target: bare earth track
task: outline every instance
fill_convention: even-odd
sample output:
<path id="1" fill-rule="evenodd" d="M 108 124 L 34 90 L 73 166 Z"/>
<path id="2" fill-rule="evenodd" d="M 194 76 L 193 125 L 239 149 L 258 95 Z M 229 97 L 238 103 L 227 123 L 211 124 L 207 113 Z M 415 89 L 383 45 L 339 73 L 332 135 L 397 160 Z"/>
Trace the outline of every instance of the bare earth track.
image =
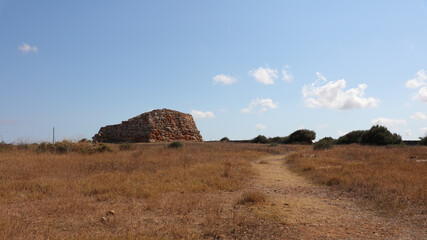
<path id="1" fill-rule="evenodd" d="M 318 186 L 301 177 L 287 169 L 283 162 L 287 155 L 277 155 L 261 159 L 252 164 L 259 174 L 249 188 L 265 193 L 267 197 L 266 203 L 256 209 L 261 216 L 273 218 L 283 223 L 286 227 L 289 235 L 287 239 L 427 239 L 427 230 L 413 227 L 401 220 L 382 217 L 378 216 L 374 210 L 356 204 L 355 199 L 343 193 L 334 192 L 324 186 Z"/>

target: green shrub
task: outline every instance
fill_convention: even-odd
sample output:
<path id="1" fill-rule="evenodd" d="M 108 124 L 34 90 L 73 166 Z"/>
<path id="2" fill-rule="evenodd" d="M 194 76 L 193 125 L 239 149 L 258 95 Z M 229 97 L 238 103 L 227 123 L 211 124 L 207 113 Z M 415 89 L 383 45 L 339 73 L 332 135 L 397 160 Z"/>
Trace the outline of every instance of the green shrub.
<path id="1" fill-rule="evenodd" d="M 385 127 L 383 126 L 375 125 L 363 135 L 361 143 L 363 144 L 370 145 L 383 145 L 398 144 L 402 143 L 402 141 L 401 136 L 395 133 L 393 134 Z"/>
<path id="2" fill-rule="evenodd" d="M 427 135 L 423 137 L 420 137 L 420 145 L 422 145 L 427 146 Z"/>
<path id="3" fill-rule="evenodd" d="M 13 149 L 13 145 L 12 144 L 8 144 L 2 141 L 1 143 L 0 141 L 0 152 L 12 151 L 11 150 Z"/>
<path id="4" fill-rule="evenodd" d="M 82 143 L 89 143 L 93 142 L 85 138 L 82 139 L 77 142 Z"/>
<path id="5" fill-rule="evenodd" d="M 289 139 L 289 137 L 282 137 L 276 136 L 278 137 L 269 138 L 269 140 L 268 138 L 269 142 L 279 144 L 283 144 L 288 143 Z"/>
<path id="6" fill-rule="evenodd" d="M 260 143 L 264 144 L 269 142 L 269 140 L 267 139 L 268 138 L 262 135 L 259 135 L 250 141 L 253 143 Z"/>
<path id="7" fill-rule="evenodd" d="M 337 139 L 336 144 L 348 144 L 359 143 L 359 145 L 362 141 L 363 136 L 369 131 L 363 130 L 355 130 L 357 131 L 352 131 L 342 136 Z"/>
<path id="8" fill-rule="evenodd" d="M 170 148 L 180 148 L 184 145 L 180 142 L 176 141 L 171 143 L 167 146 Z"/>
<path id="9" fill-rule="evenodd" d="M 330 137 L 326 137 L 324 138 L 323 138 L 314 144 L 313 149 L 316 150 L 320 150 L 329 149 L 333 148 L 334 144 L 334 139 Z"/>
<path id="10" fill-rule="evenodd" d="M 53 152 L 55 149 L 55 148 L 54 144 L 47 142 L 42 142 L 36 147 L 36 151 L 39 153 L 49 152 Z"/>
<path id="11" fill-rule="evenodd" d="M 18 150 L 29 150 L 30 148 L 30 144 L 25 143 L 21 142 L 16 144 Z"/>
<path id="12" fill-rule="evenodd" d="M 66 153 L 67 153 L 73 150 L 73 143 L 70 141 L 64 140 L 60 142 L 56 142 L 54 145 L 54 148 L 56 152 L 61 154 Z"/>
<path id="13" fill-rule="evenodd" d="M 132 149 L 132 145 L 129 143 L 123 143 L 119 145 L 119 149 L 122 151 L 132 150 L 130 149 Z"/>
<path id="14" fill-rule="evenodd" d="M 316 133 L 313 131 L 305 129 L 301 129 L 292 133 L 289 137 L 288 143 L 294 144 L 292 143 L 308 144 L 312 144 L 312 142 L 316 137 Z"/>
<path id="15" fill-rule="evenodd" d="M 95 148 L 96 151 L 100 153 L 105 152 L 112 152 L 112 149 L 107 145 L 103 143 L 99 143 L 101 144 L 98 144 Z"/>
<path id="16" fill-rule="evenodd" d="M 228 137 L 224 137 L 220 139 L 220 142 L 229 142 L 230 141 Z"/>

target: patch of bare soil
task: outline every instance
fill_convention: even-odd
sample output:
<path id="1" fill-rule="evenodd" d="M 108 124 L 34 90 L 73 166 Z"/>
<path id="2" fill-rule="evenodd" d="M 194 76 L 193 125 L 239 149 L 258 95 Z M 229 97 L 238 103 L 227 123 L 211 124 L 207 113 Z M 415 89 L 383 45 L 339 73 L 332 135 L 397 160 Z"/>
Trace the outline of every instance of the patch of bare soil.
<path id="1" fill-rule="evenodd" d="M 355 199 L 345 192 L 331 191 L 328 187 L 316 185 L 288 170 L 283 162 L 287 155 L 278 155 L 261 159 L 252 164 L 259 174 L 252 184 L 247 187 L 251 190 L 265 193 L 267 199 L 265 203 L 254 206 L 253 210 L 258 215 L 284 224 L 287 236 L 282 239 L 427 239 L 427 230 L 419 226 L 411 226 L 406 220 L 380 216 L 372 209 L 358 205 Z"/>

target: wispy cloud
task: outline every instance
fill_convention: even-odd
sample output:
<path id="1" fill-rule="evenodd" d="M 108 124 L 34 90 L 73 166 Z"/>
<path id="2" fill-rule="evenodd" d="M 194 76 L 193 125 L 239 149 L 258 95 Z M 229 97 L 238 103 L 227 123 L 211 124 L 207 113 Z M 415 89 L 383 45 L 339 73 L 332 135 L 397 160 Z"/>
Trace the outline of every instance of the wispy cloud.
<path id="1" fill-rule="evenodd" d="M 427 136 L 427 128 L 420 128 L 421 135 L 423 136 Z"/>
<path id="2" fill-rule="evenodd" d="M 256 124 L 255 127 L 256 130 L 261 131 L 265 130 L 267 128 L 266 125 L 262 124 Z"/>
<path id="3" fill-rule="evenodd" d="M 412 131 L 409 129 L 408 129 L 404 131 L 404 136 L 412 136 Z"/>
<path id="4" fill-rule="evenodd" d="M 30 52 L 38 52 L 38 48 L 36 46 L 32 46 L 27 43 L 22 43 L 18 48 L 18 50 L 22 52 L 24 54 L 26 54 Z"/>
<path id="5" fill-rule="evenodd" d="M 259 82 L 266 85 L 272 85 L 278 77 L 278 72 L 276 69 L 272 69 L 267 67 L 259 67 L 258 69 L 250 71 L 249 74 L 252 76 Z"/>
<path id="6" fill-rule="evenodd" d="M 282 69 L 283 80 L 286 82 L 292 82 L 294 78 L 292 73 L 289 71 L 290 67 L 291 66 L 287 65 Z"/>
<path id="7" fill-rule="evenodd" d="M 427 120 L 427 115 L 426 115 L 422 112 L 417 112 L 409 117 L 412 119 L 419 120 Z"/>
<path id="8" fill-rule="evenodd" d="M 210 111 L 206 111 L 206 112 L 196 110 L 192 110 L 191 113 L 192 116 L 197 119 L 204 119 L 213 118 L 215 117 L 214 113 Z"/>
<path id="9" fill-rule="evenodd" d="M 371 97 L 365 97 L 364 92 L 367 87 L 367 84 L 361 84 L 356 88 L 345 90 L 346 86 L 346 81 L 343 79 L 335 81 L 330 81 L 326 83 L 326 78 L 321 73 L 317 72 L 316 73 L 318 80 L 308 85 L 304 85 L 302 91 L 303 99 L 306 105 L 307 106 L 313 108 L 324 108 L 344 110 L 365 108 L 378 106 L 379 100 Z"/>
<path id="10" fill-rule="evenodd" d="M 273 100 L 269 98 L 263 99 L 257 98 L 250 103 L 248 107 L 241 110 L 241 113 L 246 114 L 246 113 L 257 112 L 264 112 L 270 109 L 274 109 L 278 107 L 278 104 L 273 102 Z"/>
<path id="11" fill-rule="evenodd" d="M 420 69 L 415 75 L 415 78 L 408 80 L 405 85 L 407 89 L 408 88 L 411 89 L 415 89 L 419 88 L 418 92 L 415 94 L 414 99 L 417 99 L 424 103 L 427 103 L 427 75 L 424 69 Z"/>
<path id="12" fill-rule="evenodd" d="M 372 125 L 379 125 L 384 126 L 388 128 L 392 128 L 399 125 L 406 125 L 406 121 L 405 120 L 397 119 L 392 119 L 380 117 L 381 118 L 373 119 L 371 122 Z"/>
<path id="13" fill-rule="evenodd" d="M 213 84 L 217 84 L 220 83 L 224 85 L 230 85 L 236 82 L 237 80 L 236 78 L 232 77 L 229 75 L 221 74 L 219 74 L 213 77 Z"/>
<path id="14" fill-rule="evenodd" d="M 405 88 L 413 89 L 421 87 L 427 85 L 427 75 L 424 69 L 420 69 L 416 74 L 415 73 L 416 77 L 407 81 L 405 85 L 407 87 Z"/>

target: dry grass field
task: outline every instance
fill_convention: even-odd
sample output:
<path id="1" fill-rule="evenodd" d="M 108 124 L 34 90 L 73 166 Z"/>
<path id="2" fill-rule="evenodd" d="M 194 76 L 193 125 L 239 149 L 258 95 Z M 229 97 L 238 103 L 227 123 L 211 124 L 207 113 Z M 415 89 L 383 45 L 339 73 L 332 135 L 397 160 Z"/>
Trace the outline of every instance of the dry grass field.
<path id="1" fill-rule="evenodd" d="M 195 144 L 187 143 L 179 149 L 168 148 L 166 144 L 134 144 L 130 147 L 111 145 L 113 152 L 83 154 L 78 151 L 61 154 L 47 152 L 39 153 L 32 146 L 5 148 L 0 153 L 0 239 L 167 239 L 191 239 L 224 237 L 229 238 L 243 234 L 249 228 L 258 235 L 270 234 L 272 228 L 278 224 L 269 222 L 252 213 L 245 203 L 252 204 L 251 193 L 238 192 L 256 174 L 250 169 L 249 161 L 270 154 L 285 153 L 290 147 L 274 147 L 252 144 L 213 143 Z M 79 148 L 85 148 L 85 143 L 80 143 Z"/>
<path id="2" fill-rule="evenodd" d="M 363 239 L 374 231 L 388 237 L 401 233 L 416 239 L 425 234 L 421 232 L 410 235 L 396 223 L 388 226 L 387 222 L 394 217 L 390 214 L 378 220 L 372 213 L 364 213 L 352 204 L 353 198 L 374 204 L 379 212 L 406 214 L 419 226 L 426 223 L 427 189 L 427 163 L 419 160 L 427 159 L 427 147 L 392 148 L 359 146 L 338 146 L 331 150 L 313 151 L 311 146 L 249 144 L 237 143 L 184 143 L 182 148 L 168 148 L 166 144 L 144 144 L 93 146 L 89 143 L 75 143 L 66 148 L 61 145 L 67 142 L 58 145 L 67 152 L 41 151 L 36 145 L 20 146 L 0 146 L 0 239 L 311 239 L 317 236 L 340 240 L 344 236 Z M 317 183 L 329 186 L 320 188 L 291 172 L 287 168 Z M 352 196 L 344 202 L 336 199 L 342 192 Z M 344 217 L 348 219 L 348 225 L 342 226 Z M 359 232 L 361 223 L 365 225 L 363 232 Z M 361 218 L 354 218 L 354 214 L 361 214 Z M 329 221 L 329 227 L 321 224 Z"/>
<path id="3" fill-rule="evenodd" d="M 425 216 L 427 213 L 427 147 L 382 147 L 351 145 L 346 146 L 337 146 L 330 150 L 310 151 L 302 153 L 294 153 L 290 155 L 286 162 L 290 168 L 317 183 L 330 186 L 334 189 L 354 193 L 355 198 L 364 199 L 363 204 L 370 203 L 374 204 L 379 212 L 387 214 L 402 214 L 421 213 Z"/>

